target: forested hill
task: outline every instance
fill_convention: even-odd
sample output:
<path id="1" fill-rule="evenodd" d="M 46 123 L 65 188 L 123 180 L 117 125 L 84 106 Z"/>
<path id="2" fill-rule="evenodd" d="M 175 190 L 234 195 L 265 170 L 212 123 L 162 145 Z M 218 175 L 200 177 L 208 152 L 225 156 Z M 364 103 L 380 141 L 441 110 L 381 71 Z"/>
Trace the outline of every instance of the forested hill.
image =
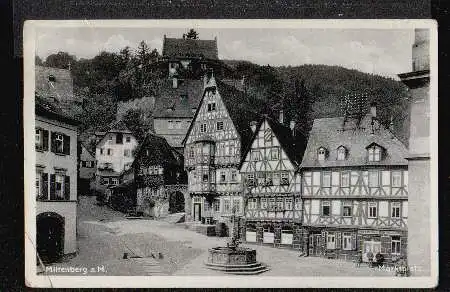
<path id="1" fill-rule="evenodd" d="M 408 105 L 406 97 L 406 89 L 399 81 L 337 66 L 313 65 L 278 67 L 257 65 L 247 61 L 224 60 L 214 64 L 215 76 L 219 78 L 244 78 L 248 94 L 254 98 L 264 102 L 269 110 L 281 102 L 290 106 L 290 111 L 287 115 L 296 116 L 304 132 L 307 133 L 314 119 L 320 117 L 330 117 L 342 115 L 340 103 L 346 94 L 367 93 L 369 101 L 378 101 L 378 113 L 385 125 L 389 125 L 390 118 L 394 117 L 394 133 L 407 145 L 408 133 Z M 67 69 L 67 63 L 71 64 L 75 93 L 86 100 L 81 119 L 83 123 L 81 130 L 90 133 L 107 126 L 116 118 L 117 104 L 150 96 L 158 98 L 158 88 L 161 79 L 167 76 L 167 64 L 161 63 L 157 50 L 150 50 L 143 41 L 135 52 L 125 47 L 119 54 L 103 52 L 91 59 L 78 60 L 73 56 L 63 52 L 48 57 L 45 61 L 36 59 L 37 64 Z M 133 128 L 139 128 L 143 121 L 131 121 Z M 140 116 L 135 112 L 127 115 L 128 119 L 135 119 Z M 144 114 L 150 118 L 152 109 L 148 108 Z"/>

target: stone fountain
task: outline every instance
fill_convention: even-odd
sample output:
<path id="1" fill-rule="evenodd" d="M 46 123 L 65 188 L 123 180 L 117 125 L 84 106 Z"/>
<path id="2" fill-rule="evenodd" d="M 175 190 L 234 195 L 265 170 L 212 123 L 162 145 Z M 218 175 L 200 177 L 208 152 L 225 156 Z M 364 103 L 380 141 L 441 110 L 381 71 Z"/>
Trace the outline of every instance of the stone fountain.
<path id="1" fill-rule="evenodd" d="M 233 230 L 231 238 L 226 246 L 220 246 L 211 248 L 208 250 L 209 254 L 206 266 L 210 269 L 216 270 L 231 274 L 245 275 L 246 274 L 251 275 L 263 273 L 269 270 L 267 266 L 261 263 L 256 260 L 256 250 L 249 248 L 239 246 L 240 242 L 238 237 L 239 229 L 239 223 L 236 219 L 235 212 L 233 212 L 232 220 L 233 224 Z"/>

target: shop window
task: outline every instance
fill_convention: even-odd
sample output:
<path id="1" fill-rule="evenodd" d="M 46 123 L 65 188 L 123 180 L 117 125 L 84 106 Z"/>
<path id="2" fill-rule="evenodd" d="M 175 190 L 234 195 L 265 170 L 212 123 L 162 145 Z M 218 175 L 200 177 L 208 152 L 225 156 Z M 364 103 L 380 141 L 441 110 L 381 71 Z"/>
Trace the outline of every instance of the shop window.
<path id="1" fill-rule="evenodd" d="M 344 232 L 342 238 L 342 246 L 343 250 L 351 250 L 353 249 L 352 242 L 352 234 L 350 233 Z"/>
<path id="2" fill-rule="evenodd" d="M 331 232 L 328 232 L 327 234 L 326 241 L 327 245 L 327 249 L 332 249 L 332 250 L 336 248 L 336 237 L 335 233 Z"/>
<path id="3" fill-rule="evenodd" d="M 400 255 L 401 253 L 401 241 L 399 236 L 392 236 L 391 241 L 391 254 L 396 255 Z"/>

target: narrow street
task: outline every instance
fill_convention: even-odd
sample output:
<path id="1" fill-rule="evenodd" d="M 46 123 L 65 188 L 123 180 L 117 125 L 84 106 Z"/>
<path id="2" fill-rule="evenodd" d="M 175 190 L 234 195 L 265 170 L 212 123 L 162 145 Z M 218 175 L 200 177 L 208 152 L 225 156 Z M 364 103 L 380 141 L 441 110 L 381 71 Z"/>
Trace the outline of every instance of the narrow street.
<path id="1" fill-rule="evenodd" d="M 96 206 L 96 197 L 80 197 L 78 209 L 78 247 L 79 253 L 74 257 L 63 262 L 52 265 L 51 267 L 82 268 L 77 272 L 70 275 L 83 275 L 83 268 L 87 268 L 87 275 L 111 275 L 144 276 L 153 275 L 182 275 L 186 276 L 203 275 L 224 275 L 219 272 L 207 269 L 204 265 L 208 255 L 207 250 L 212 247 L 226 244 L 227 238 L 207 237 L 189 230 L 182 224 L 172 224 L 167 222 L 142 219 L 126 219 L 122 213 L 114 211 L 105 206 Z M 351 262 L 314 257 L 299 257 L 296 251 L 285 249 L 279 249 L 263 246 L 242 244 L 256 249 L 258 260 L 268 265 L 271 270 L 263 274 L 266 276 L 392 276 L 392 272 L 381 271 L 362 265 L 358 268 Z M 137 258 L 122 259 L 125 252 L 130 257 L 136 256 Z"/>

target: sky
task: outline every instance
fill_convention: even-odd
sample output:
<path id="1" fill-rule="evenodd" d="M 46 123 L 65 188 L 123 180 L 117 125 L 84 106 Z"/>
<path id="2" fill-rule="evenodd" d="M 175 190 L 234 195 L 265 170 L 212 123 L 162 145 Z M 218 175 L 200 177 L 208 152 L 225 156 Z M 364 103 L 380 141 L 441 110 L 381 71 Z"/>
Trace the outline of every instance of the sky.
<path id="1" fill-rule="evenodd" d="M 247 60 L 257 64 L 274 66 L 287 65 L 295 66 L 305 64 L 315 64 L 336 65 L 368 73 L 372 73 L 397 79 L 397 74 L 411 71 L 411 49 L 414 39 L 414 31 L 410 29 L 394 29 L 290 28 L 228 28 L 212 29 L 195 27 L 200 39 L 213 39 L 217 36 L 219 59 Z M 140 28 L 84 27 L 74 28 L 54 26 L 36 29 L 36 54 L 43 60 L 49 55 L 63 50 L 79 58 L 92 58 L 101 51 L 118 52 L 126 46 L 135 49 L 143 39 L 151 49 L 155 48 L 161 53 L 163 36 L 172 37 L 181 37 L 189 28 Z"/>

